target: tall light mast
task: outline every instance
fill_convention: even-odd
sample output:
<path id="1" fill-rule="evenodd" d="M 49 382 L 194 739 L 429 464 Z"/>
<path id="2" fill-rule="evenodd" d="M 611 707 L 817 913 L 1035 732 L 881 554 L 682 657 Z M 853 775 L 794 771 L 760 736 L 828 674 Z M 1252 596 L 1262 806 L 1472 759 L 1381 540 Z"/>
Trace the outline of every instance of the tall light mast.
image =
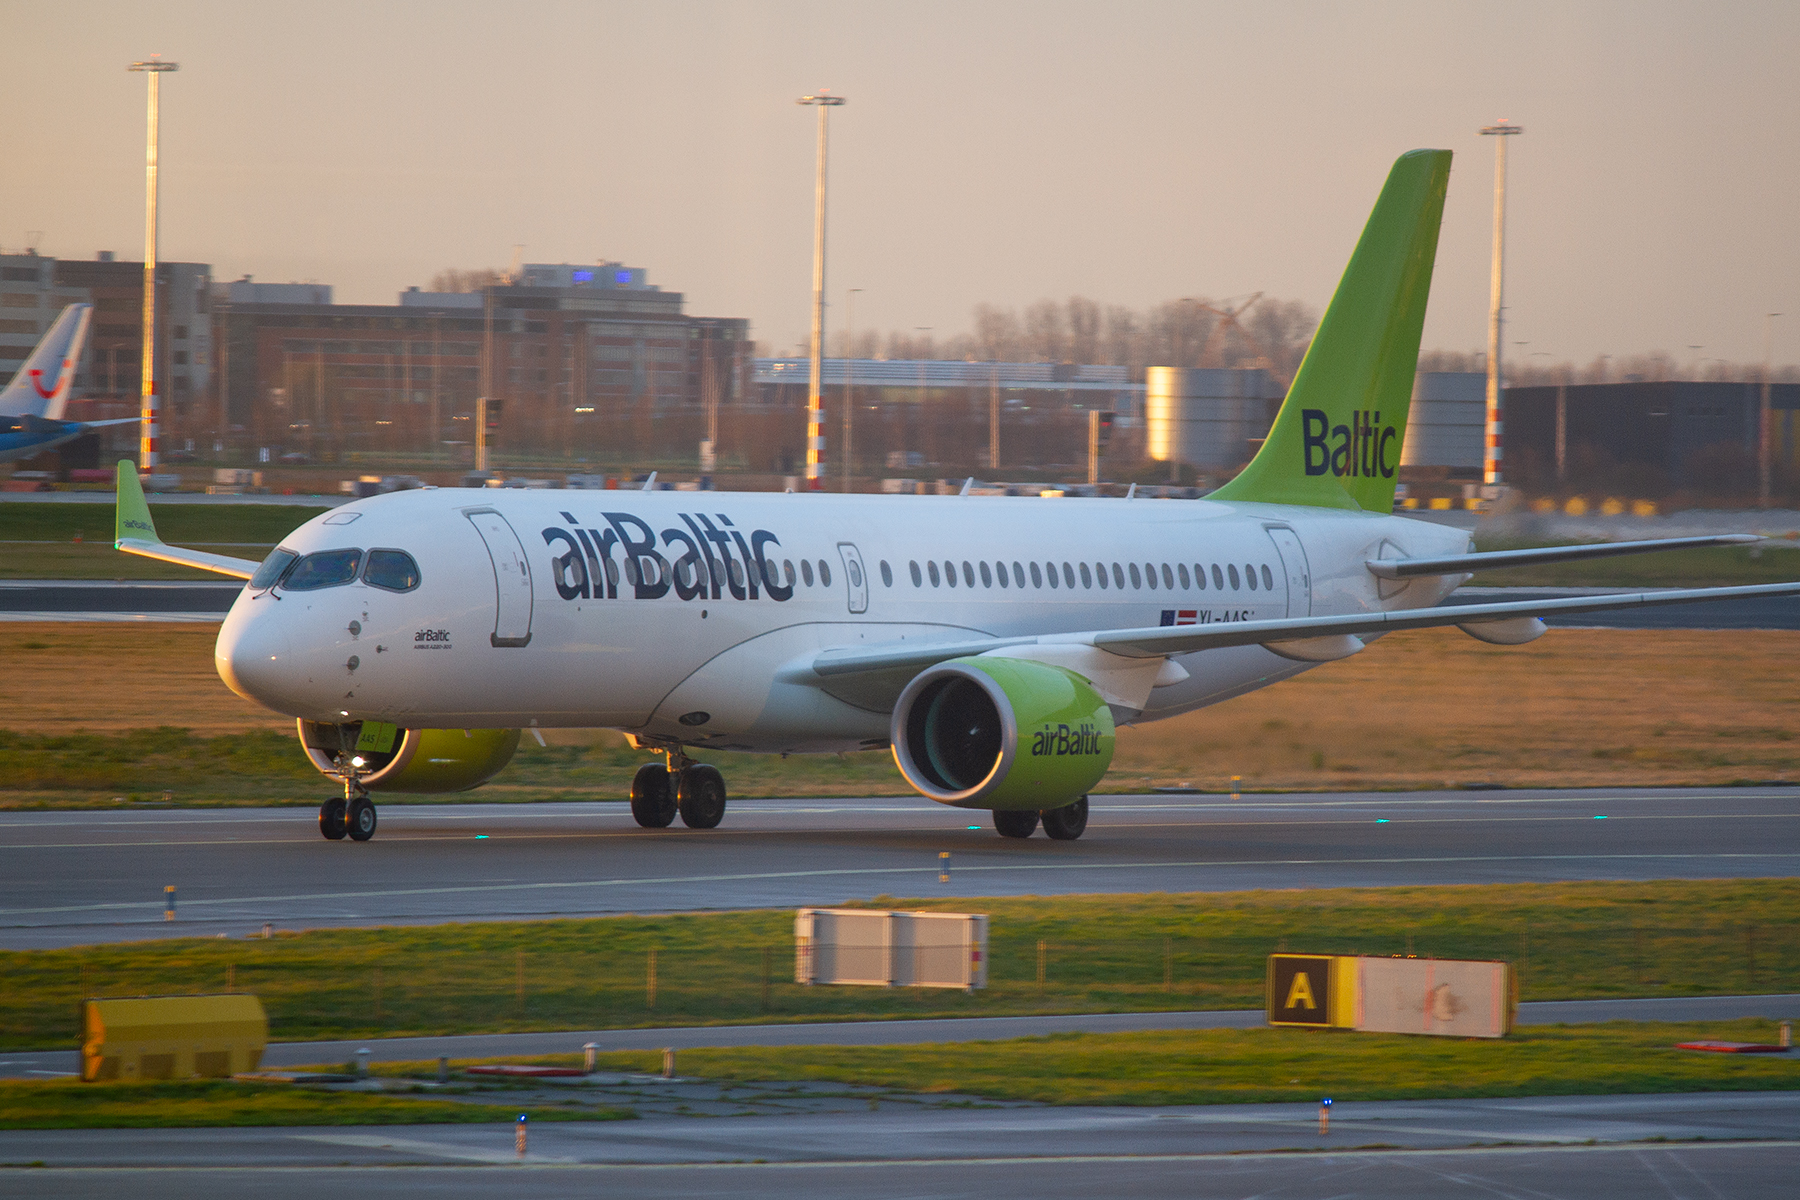
<path id="1" fill-rule="evenodd" d="M 1482 136 L 1496 136 L 1495 194 L 1493 220 L 1493 240 L 1487 349 L 1486 416 L 1483 483 L 1494 485 L 1504 482 L 1502 386 L 1502 327 L 1504 227 L 1507 137 L 1522 133 L 1523 129 L 1501 118 L 1496 124 L 1480 129 Z"/>
<path id="2" fill-rule="evenodd" d="M 178 71 L 178 64 L 154 59 L 132 63 L 128 70 L 148 74 L 148 97 L 146 179 L 146 215 L 142 323 L 140 473 L 153 473 L 158 463 L 158 442 L 160 434 L 160 396 L 157 377 L 156 271 L 158 247 L 159 135 L 159 95 L 160 73 Z"/>
<path id="3" fill-rule="evenodd" d="M 805 475 L 804 488 L 809 491 L 821 489 L 824 446 L 822 396 L 822 362 L 824 343 L 825 242 L 826 210 L 827 109 L 845 104 L 845 98 L 822 93 L 801 97 L 796 103 L 818 107 L 812 315 Z"/>

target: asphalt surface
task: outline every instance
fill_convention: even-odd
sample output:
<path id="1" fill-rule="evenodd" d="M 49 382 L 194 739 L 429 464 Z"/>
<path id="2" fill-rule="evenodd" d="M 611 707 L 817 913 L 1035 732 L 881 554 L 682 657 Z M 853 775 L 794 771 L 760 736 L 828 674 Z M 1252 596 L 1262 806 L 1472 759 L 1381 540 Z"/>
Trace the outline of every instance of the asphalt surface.
<path id="1" fill-rule="evenodd" d="M 90 581 L 0 580 L 0 620 L 94 620 L 221 621 L 242 589 L 242 581 L 200 582 L 170 581 Z"/>
<path id="2" fill-rule="evenodd" d="M 1545 619 L 1548 626 L 1566 628 L 1777 630 L 1800 629 L 1800 601 L 1791 596 L 1771 596 L 1724 601 L 1593 612 Z M 1478 588 L 1462 588 L 1446 601 L 1453 605 L 1557 599 L 1572 596 L 1657 590 L 1648 588 L 1629 589 L 1607 588 Z"/>
<path id="3" fill-rule="evenodd" d="M 734 800 L 719 830 L 640 830 L 623 803 L 382 805 L 378 835 L 368 843 L 324 841 L 310 809 L 166 809 L 0 813 L 0 948 L 29 948 L 176 936 L 247 936 L 268 922 L 281 929 L 835 904 L 856 897 L 992 896 L 1617 879 L 1788 877 L 1800 873 L 1800 787 L 1735 788 L 1311 794 L 1100 796 L 1082 840 L 1001 839 L 983 813 L 944 808 L 918 798 L 851 800 Z M 164 887 L 177 887 L 176 920 L 164 920 Z M 949 882 L 939 882 L 940 852 L 949 852 Z"/>
<path id="4" fill-rule="evenodd" d="M 759 1197 L 868 1196 L 1409 1197 L 1777 1196 L 1790 1194 L 1800 1141 L 1800 1092 L 1351 1103 L 1334 1105 L 1329 1134 L 1320 1133 L 1316 1104 L 1103 1108 L 871 1103 L 861 1111 L 534 1125 L 523 1160 L 515 1154 L 513 1125 L 0 1132 L 0 1162 L 43 1166 L 0 1170 L 0 1196 L 132 1195 L 139 1198 L 239 1194 L 275 1197 L 322 1195 L 559 1196 L 578 1194 Z"/>
<path id="5" fill-rule="evenodd" d="M 241 589 L 241 582 L 0 580 L 0 620 L 129 620 L 202 621 L 222 619 Z M 1763 597 L 1724 602 L 1627 609 L 1614 613 L 1591 613 L 1549 619 L 1547 623 L 1556 627 L 1687 629 L 1800 629 L 1800 602 L 1791 597 Z M 1498 588 L 1463 588 L 1449 602 L 1463 604 L 1544 599 L 1641 589 L 1574 588 L 1552 589 Z"/>

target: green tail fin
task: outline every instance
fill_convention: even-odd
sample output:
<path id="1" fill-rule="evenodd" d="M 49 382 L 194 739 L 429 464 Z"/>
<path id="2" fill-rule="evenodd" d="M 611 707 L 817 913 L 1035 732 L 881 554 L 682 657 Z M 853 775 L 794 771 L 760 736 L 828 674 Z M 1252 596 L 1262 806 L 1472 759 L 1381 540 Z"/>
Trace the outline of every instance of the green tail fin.
<path id="1" fill-rule="evenodd" d="M 1452 156 L 1448 150 L 1417 150 L 1397 159 L 1266 441 L 1244 471 L 1211 496 L 1219 499 L 1391 512 Z"/>
<path id="2" fill-rule="evenodd" d="M 127 460 L 121 460 L 117 465 L 115 543 L 129 539 L 153 542 L 160 542 L 148 507 L 135 464 Z"/>

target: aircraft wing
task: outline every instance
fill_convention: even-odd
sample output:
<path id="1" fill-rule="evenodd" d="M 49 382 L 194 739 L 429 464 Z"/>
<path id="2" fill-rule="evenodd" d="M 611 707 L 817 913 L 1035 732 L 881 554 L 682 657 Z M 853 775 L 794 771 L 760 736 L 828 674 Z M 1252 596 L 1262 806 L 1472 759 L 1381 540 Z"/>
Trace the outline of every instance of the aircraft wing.
<path id="1" fill-rule="evenodd" d="M 259 564 L 254 561 L 167 545 L 158 537 L 134 464 L 127 460 L 119 463 L 117 469 L 117 500 L 115 549 L 157 560 L 193 567 L 246 580 L 252 577 Z"/>
<path id="2" fill-rule="evenodd" d="M 1756 534 L 1724 534 L 1662 539 L 1655 539 L 1472 553 L 1432 558 L 1373 559 L 1366 562 L 1368 570 L 1381 578 L 1396 579 L 1465 573 L 1480 570 L 1587 560 L 1593 558 L 1712 546 L 1749 544 L 1765 540 Z"/>
<path id="3" fill-rule="evenodd" d="M 822 651 L 807 666 L 820 681 L 860 674 L 922 668 L 954 658 L 1018 650 L 1026 657 L 1041 657 L 1041 649 L 1090 647 L 1124 659 L 1145 659 L 1233 646 L 1261 645 L 1296 661 L 1331 661 L 1362 649 L 1360 636 L 1427 627 L 1456 625 L 1478 638 L 1503 644 L 1528 641 L 1542 632 L 1541 618 L 1636 607 L 1705 602 L 1748 597 L 1800 594 L 1800 582 L 1699 589 L 1673 589 L 1648 592 L 1469 605 L 1452 605 L 1319 617 L 1096 631 Z"/>

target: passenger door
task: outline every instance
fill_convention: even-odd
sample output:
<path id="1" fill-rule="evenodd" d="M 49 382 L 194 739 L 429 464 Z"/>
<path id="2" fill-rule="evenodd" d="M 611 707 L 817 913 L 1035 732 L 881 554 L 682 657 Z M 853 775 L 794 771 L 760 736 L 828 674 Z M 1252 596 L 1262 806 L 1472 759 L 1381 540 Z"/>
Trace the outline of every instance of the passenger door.
<path id="1" fill-rule="evenodd" d="M 529 567 L 522 542 L 505 518 L 494 509 L 478 509 L 464 512 L 484 541 L 494 570 L 497 597 L 496 626 L 489 638 L 494 647 L 524 647 L 530 642 L 533 596 Z"/>
<path id="2" fill-rule="evenodd" d="M 1310 591 L 1310 574 L 1305 552 L 1297 536 L 1291 528 L 1276 526 L 1267 526 L 1266 531 L 1274 544 L 1285 572 L 1287 600 L 1286 616 L 1290 619 L 1311 616 Z"/>

